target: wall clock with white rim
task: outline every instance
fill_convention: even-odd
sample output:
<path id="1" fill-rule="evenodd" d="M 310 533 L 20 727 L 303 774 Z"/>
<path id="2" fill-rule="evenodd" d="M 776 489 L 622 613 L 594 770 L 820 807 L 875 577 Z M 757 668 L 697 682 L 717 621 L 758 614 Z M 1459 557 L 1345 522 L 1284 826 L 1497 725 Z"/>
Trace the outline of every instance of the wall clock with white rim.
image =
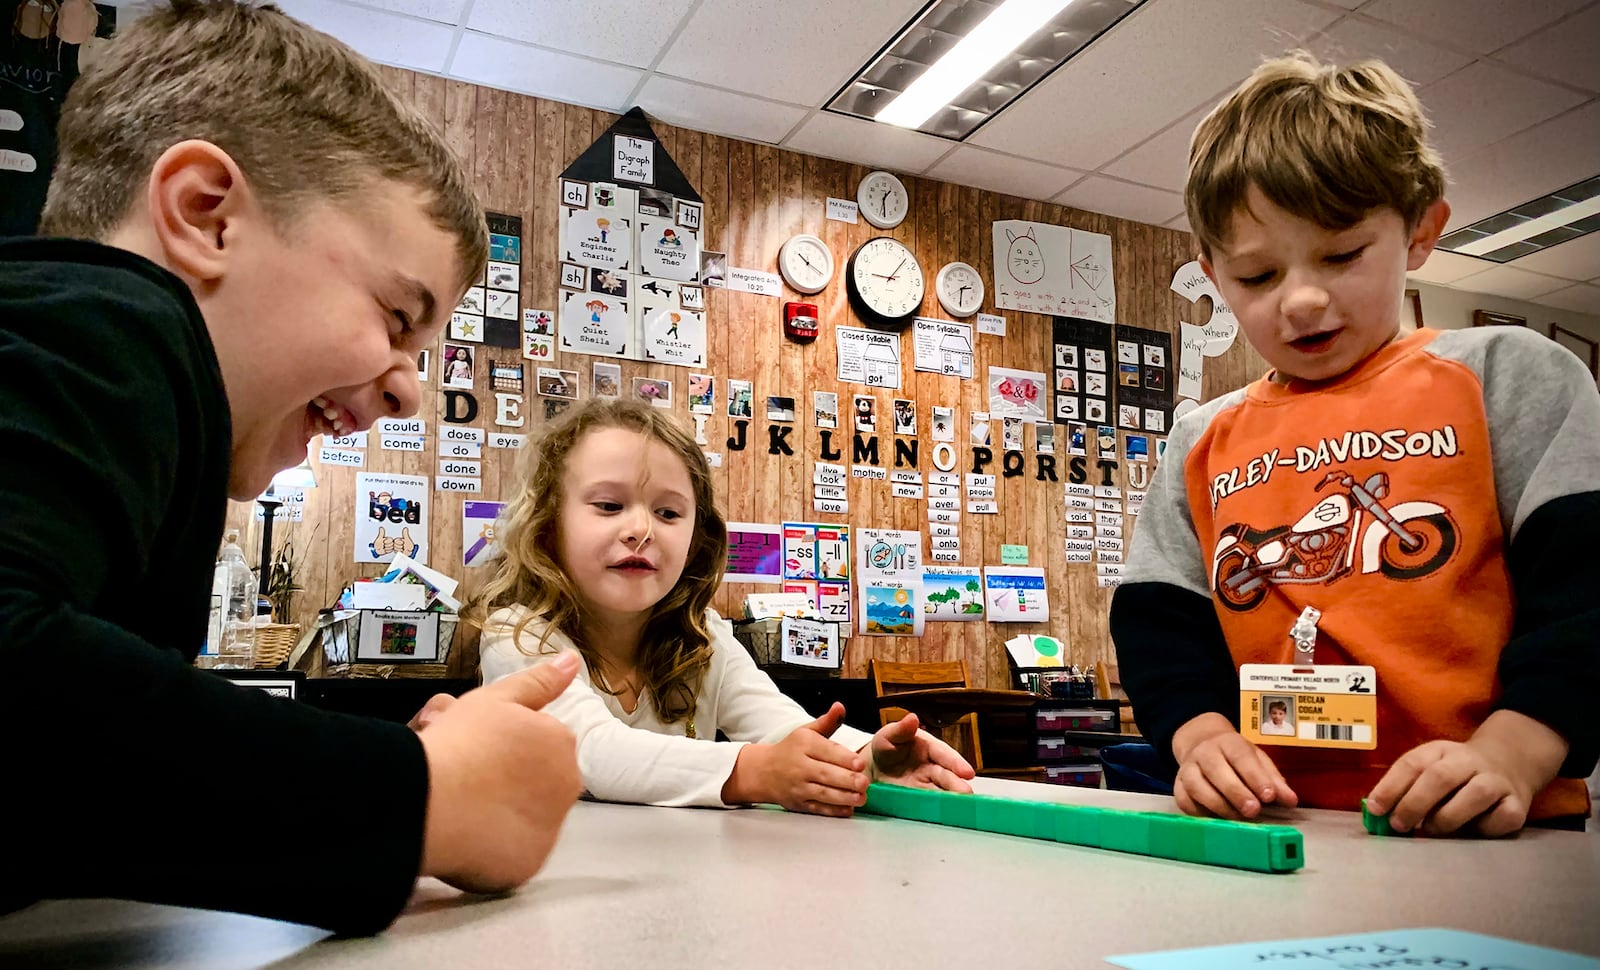
<path id="1" fill-rule="evenodd" d="M 778 264 L 781 274 L 790 287 L 803 294 L 814 294 L 824 289 L 833 277 L 835 267 L 833 255 L 827 245 L 818 236 L 807 234 L 796 234 L 783 243 L 778 253 Z"/>
<path id="2" fill-rule="evenodd" d="M 954 261 L 945 265 L 936 275 L 935 290 L 939 302 L 946 312 L 955 317 L 964 318 L 976 313 L 982 306 L 985 294 L 985 287 L 980 273 L 969 263 Z"/>
<path id="3" fill-rule="evenodd" d="M 881 236 L 870 239 L 857 248 L 848 261 L 846 275 L 847 293 L 853 307 L 864 322 L 877 327 L 896 329 L 905 327 L 920 310 L 925 291 L 924 274 L 914 254 L 905 244 L 891 237 Z"/>
<path id="4" fill-rule="evenodd" d="M 859 213 L 873 226 L 882 229 L 891 229 L 903 222 L 909 211 L 909 195 L 903 182 L 891 172 L 879 170 L 869 173 L 858 186 L 857 199 Z"/>

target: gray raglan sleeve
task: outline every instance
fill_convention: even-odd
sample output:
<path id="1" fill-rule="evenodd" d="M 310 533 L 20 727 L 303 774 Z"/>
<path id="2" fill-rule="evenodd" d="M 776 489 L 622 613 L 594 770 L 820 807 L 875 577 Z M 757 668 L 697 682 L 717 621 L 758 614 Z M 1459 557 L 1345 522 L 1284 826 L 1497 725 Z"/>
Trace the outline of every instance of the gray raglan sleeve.
<path id="1" fill-rule="evenodd" d="M 1219 713 L 1236 722 L 1238 714 L 1235 669 L 1211 598 L 1208 572 L 1209 556 L 1202 551 L 1190 511 L 1184 478 L 1185 463 L 1196 442 L 1215 414 L 1242 401 L 1243 392 L 1235 392 L 1215 400 L 1176 421 L 1136 522 L 1125 579 L 1113 597 L 1110 622 L 1122 683 L 1129 696 L 1139 728 L 1172 769 L 1171 740 L 1178 727 L 1202 713 Z"/>
<path id="2" fill-rule="evenodd" d="M 1513 634 L 1502 653 L 1498 671 L 1504 692 L 1498 706 L 1534 717 L 1564 736 L 1571 747 L 1560 775 L 1581 778 L 1593 772 L 1600 749 L 1600 724 L 1589 712 L 1600 697 L 1600 483 L 1600 396 L 1593 377 L 1572 353 L 1540 335 L 1517 327 L 1442 333 L 1431 349 L 1442 357 L 1458 360 L 1478 373 L 1483 383 L 1498 506 L 1507 540 L 1507 561 L 1516 601 Z"/>

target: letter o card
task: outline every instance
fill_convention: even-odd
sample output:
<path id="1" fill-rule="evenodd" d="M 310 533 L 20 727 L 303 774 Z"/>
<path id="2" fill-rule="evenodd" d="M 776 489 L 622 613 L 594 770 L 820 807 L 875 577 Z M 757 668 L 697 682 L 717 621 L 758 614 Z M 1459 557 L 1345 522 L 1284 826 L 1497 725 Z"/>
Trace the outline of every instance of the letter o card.
<path id="1" fill-rule="evenodd" d="M 1376 748 L 1376 675 L 1371 666 L 1335 665 L 1308 666 L 1247 664 L 1240 667 L 1240 735 L 1256 744 L 1362 750 Z"/>

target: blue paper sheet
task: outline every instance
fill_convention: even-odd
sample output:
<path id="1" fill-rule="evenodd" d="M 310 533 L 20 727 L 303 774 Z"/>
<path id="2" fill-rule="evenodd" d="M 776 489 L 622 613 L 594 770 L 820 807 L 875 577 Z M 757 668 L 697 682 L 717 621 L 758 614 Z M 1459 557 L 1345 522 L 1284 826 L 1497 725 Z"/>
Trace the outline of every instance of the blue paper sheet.
<path id="1" fill-rule="evenodd" d="M 1290 970 L 1363 970 L 1376 966 L 1420 966 L 1474 970 L 1491 966 L 1495 970 L 1600 970 L 1600 959 L 1494 937 L 1447 929 L 1409 929 L 1339 936 L 1240 944 L 1110 957 L 1108 963 L 1134 970 L 1257 970 L 1264 965 Z M 1385 962 L 1405 958 L 1403 965 Z"/>

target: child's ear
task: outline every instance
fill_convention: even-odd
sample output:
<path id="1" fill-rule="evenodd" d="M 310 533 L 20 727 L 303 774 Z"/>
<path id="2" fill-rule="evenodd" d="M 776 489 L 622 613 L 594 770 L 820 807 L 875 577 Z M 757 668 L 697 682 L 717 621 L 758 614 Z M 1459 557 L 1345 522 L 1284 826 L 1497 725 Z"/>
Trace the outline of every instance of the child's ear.
<path id="1" fill-rule="evenodd" d="M 1407 267 L 1408 271 L 1421 268 L 1434 249 L 1450 217 L 1451 208 L 1448 202 L 1441 198 L 1433 203 L 1421 216 L 1412 230 L 1408 246 L 1408 254 Z"/>
<path id="2" fill-rule="evenodd" d="M 223 275 L 237 218 L 254 206 L 240 169 L 223 149 L 204 140 L 186 140 L 169 147 L 155 162 L 148 181 L 146 202 L 152 229 L 170 268 L 194 281 L 212 281 Z"/>

